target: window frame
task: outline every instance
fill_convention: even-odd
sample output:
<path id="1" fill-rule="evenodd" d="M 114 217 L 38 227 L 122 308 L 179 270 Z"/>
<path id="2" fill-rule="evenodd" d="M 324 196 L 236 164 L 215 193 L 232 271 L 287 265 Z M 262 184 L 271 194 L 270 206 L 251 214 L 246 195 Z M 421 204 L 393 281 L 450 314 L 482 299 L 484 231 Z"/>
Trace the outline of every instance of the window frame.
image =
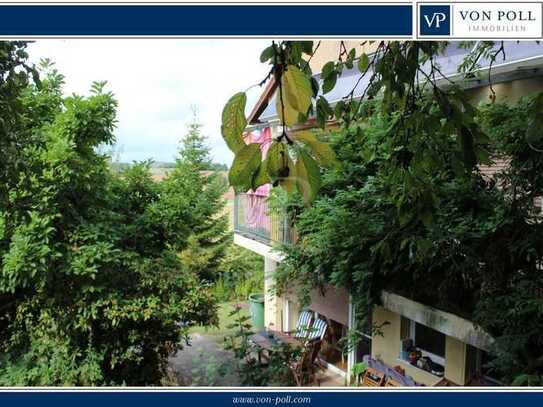
<path id="1" fill-rule="evenodd" d="M 447 335 L 444 334 L 438 331 L 435 331 L 445 336 L 445 350 L 444 352 L 445 356 L 442 357 L 424 349 L 417 345 L 416 336 L 416 326 L 417 322 L 406 317 L 402 317 L 409 321 L 409 338 L 404 338 L 413 340 L 413 346 L 417 348 L 421 352 L 422 356 L 429 357 L 434 362 L 445 368 L 446 357 L 446 341 Z M 400 351 L 401 353 L 402 340 L 400 338 Z M 433 328 L 427 327 L 431 329 Z"/>

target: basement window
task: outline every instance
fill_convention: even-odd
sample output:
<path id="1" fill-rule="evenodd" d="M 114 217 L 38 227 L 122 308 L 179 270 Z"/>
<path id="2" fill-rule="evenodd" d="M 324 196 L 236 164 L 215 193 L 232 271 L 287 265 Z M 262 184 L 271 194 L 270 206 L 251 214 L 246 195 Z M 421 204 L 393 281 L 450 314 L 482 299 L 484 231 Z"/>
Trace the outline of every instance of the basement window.
<path id="1" fill-rule="evenodd" d="M 437 376 L 442 377 L 444 373 L 445 359 L 445 351 L 446 335 L 429 327 L 406 318 L 402 316 L 401 325 L 401 359 L 408 361 L 412 365 L 427 371 Z"/>

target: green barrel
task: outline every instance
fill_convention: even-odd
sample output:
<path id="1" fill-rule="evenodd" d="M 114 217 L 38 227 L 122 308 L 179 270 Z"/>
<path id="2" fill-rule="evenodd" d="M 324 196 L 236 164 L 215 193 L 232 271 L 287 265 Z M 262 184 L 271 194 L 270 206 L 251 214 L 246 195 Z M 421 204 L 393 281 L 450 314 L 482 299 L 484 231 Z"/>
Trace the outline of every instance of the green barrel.
<path id="1" fill-rule="evenodd" d="M 249 294 L 250 309 L 252 325 L 254 330 L 263 330 L 265 325 L 264 324 L 264 294 Z"/>

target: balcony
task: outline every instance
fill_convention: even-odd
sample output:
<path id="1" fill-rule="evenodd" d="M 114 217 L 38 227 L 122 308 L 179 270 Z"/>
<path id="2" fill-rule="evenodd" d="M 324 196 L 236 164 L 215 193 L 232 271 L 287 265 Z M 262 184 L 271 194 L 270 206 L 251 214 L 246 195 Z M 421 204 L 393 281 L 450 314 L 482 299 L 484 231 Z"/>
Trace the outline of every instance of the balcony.
<path id="1" fill-rule="evenodd" d="M 268 196 L 248 193 L 241 193 L 235 195 L 234 206 L 234 232 L 245 237 L 259 242 L 271 247 L 276 244 L 286 243 L 294 241 L 294 232 L 289 226 L 287 218 L 284 214 L 269 210 L 267 200 Z"/>

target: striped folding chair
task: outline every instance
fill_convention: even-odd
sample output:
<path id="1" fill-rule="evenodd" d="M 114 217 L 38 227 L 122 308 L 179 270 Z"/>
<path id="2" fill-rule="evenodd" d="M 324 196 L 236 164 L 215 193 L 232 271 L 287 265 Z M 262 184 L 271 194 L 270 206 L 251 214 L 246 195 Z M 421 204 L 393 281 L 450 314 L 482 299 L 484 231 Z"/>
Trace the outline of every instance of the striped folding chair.
<path id="1" fill-rule="evenodd" d="M 308 335 L 307 338 L 310 341 L 318 340 L 322 340 L 323 339 L 325 334 L 328 327 L 327 322 L 319 318 L 315 318 L 315 319 Z"/>
<path id="2" fill-rule="evenodd" d="M 289 333 L 293 336 L 297 338 L 307 338 L 310 331 L 310 328 L 313 317 L 313 313 L 307 310 L 301 312 L 298 319 L 295 331 Z"/>

